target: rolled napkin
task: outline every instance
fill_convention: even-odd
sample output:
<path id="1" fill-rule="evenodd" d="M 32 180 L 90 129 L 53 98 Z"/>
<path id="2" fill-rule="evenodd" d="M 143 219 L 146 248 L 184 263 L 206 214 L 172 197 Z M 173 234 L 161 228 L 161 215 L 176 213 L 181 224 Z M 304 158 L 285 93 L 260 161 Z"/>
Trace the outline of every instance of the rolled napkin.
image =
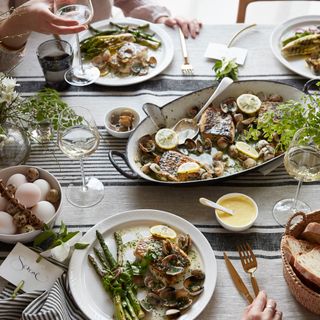
<path id="1" fill-rule="evenodd" d="M 88 319 L 79 309 L 79 308 L 74 301 L 68 286 L 67 275 L 65 272 L 54 284 L 50 291 L 34 291 L 30 293 L 24 293 L 18 294 L 16 298 L 12 300 L 11 296 L 15 288 L 16 287 L 10 284 L 5 287 L 0 295 L 0 320 L 14 320 L 18 319 L 27 320 L 84 320 Z"/>

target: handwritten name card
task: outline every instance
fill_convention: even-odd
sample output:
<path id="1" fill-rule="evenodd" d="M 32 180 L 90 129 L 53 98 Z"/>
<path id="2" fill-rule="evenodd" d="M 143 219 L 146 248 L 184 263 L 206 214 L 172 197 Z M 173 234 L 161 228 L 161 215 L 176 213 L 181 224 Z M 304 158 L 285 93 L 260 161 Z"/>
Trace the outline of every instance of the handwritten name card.
<path id="1" fill-rule="evenodd" d="M 36 290 L 49 290 L 52 286 L 58 277 L 62 276 L 63 269 L 42 258 L 37 264 L 36 260 L 40 255 L 20 243 L 17 244 L 0 266 L 0 276 L 15 285 L 18 285 L 23 279 L 24 283 L 22 290 L 26 292 L 30 292 Z"/>

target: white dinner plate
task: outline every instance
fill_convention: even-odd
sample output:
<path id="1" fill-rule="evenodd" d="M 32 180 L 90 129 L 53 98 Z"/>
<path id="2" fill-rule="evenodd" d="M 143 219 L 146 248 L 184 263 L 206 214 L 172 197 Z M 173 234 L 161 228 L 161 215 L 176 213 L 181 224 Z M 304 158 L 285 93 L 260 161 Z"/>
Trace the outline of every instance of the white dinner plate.
<path id="1" fill-rule="evenodd" d="M 131 18 L 121 18 L 119 19 L 112 19 L 112 21 L 118 24 L 129 24 L 134 26 L 141 25 L 148 23 L 151 26 L 147 30 L 148 33 L 155 33 L 155 37 L 161 41 L 161 46 L 157 50 L 153 50 L 149 49 L 149 57 L 152 56 L 156 57 L 157 61 L 157 64 L 155 68 L 149 68 L 148 74 L 141 76 L 132 75 L 121 77 L 115 75 L 111 73 L 103 77 L 100 77 L 94 82 L 100 85 L 111 86 L 125 86 L 134 84 L 139 83 L 145 81 L 154 77 L 166 69 L 171 62 L 173 58 L 174 52 L 174 47 L 171 38 L 165 30 L 158 25 L 143 20 Z M 92 24 L 93 27 L 100 30 L 105 30 L 106 28 L 110 28 L 109 24 L 110 20 L 103 20 Z M 80 41 L 93 35 L 90 31 L 87 30 L 79 34 Z"/>
<path id="2" fill-rule="evenodd" d="M 193 244 L 192 248 L 199 257 L 199 263 L 206 276 L 204 284 L 204 290 L 199 297 L 192 305 L 179 319 L 182 320 L 191 320 L 196 318 L 202 311 L 211 299 L 216 285 L 217 269 L 217 265 L 214 253 L 209 243 L 202 233 L 190 223 L 182 218 L 173 214 L 162 211 L 147 209 L 142 209 L 123 212 L 101 221 L 89 230 L 80 241 L 91 244 L 84 250 L 75 250 L 71 259 L 68 273 L 70 286 L 72 294 L 77 304 L 87 317 L 94 320 L 113 319 L 114 310 L 112 301 L 108 295 L 104 290 L 100 281 L 94 270 L 88 261 L 88 254 L 93 253 L 93 247 L 99 247 L 99 243 L 96 239 L 96 230 L 100 231 L 114 256 L 116 255 L 116 248 L 113 235 L 114 231 L 125 230 L 123 241 L 125 242 L 137 239 L 137 233 L 146 237 L 149 233 L 149 227 L 158 224 L 164 224 L 168 225 L 180 233 L 190 234 Z M 132 259 L 133 255 L 131 251 Z"/>
<path id="3" fill-rule="evenodd" d="M 304 77 L 311 79 L 319 77 L 315 75 L 307 65 L 304 58 L 300 57 L 286 58 L 282 56 L 281 51 L 281 41 L 293 35 L 294 35 L 295 30 L 304 27 L 315 25 L 320 25 L 320 15 L 309 15 L 307 16 L 302 16 L 291 19 L 277 26 L 274 30 L 271 35 L 270 42 L 271 48 L 276 58 L 286 67 L 292 71 Z"/>

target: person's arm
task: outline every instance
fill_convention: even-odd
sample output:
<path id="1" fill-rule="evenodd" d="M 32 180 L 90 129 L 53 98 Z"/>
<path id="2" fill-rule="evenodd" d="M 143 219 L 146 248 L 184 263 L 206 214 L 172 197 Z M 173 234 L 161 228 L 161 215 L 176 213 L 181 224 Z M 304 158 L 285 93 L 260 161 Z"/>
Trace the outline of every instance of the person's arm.
<path id="1" fill-rule="evenodd" d="M 126 16 L 130 16 L 135 18 L 142 19 L 156 23 L 162 23 L 170 27 L 179 26 L 182 30 L 186 38 L 187 37 L 192 36 L 194 39 L 198 33 L 199 35 L 200 29 L 202 24 L 195 19 L 190 20 L 180 17 L 172 17 L 170 12 L 167 8 L 163 6 L 156 0 L 115 0 L 115 5 L 120 7 L 123 11 Z"/>

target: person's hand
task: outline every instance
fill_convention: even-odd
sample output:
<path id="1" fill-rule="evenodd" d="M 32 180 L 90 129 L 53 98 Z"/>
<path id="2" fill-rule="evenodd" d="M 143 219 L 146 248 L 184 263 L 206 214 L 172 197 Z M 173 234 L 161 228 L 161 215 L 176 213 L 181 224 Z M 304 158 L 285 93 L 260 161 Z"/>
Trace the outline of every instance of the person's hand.
<path id="1" fill-rule="evenodd" d="M 79 25 L 78 21 L 74 20 L 70 20 L 62 17 L 59 17 L 52 13 L 53 0 L 30 0 L 23 5 L 17 8 L 13 14 L 18 17 L 19 21 L 20 28 L 27 32 L 35 31 L 36 32 L 48 34 L 68 34 L 77 33 L 83 31 L 86 27 L 82 25 Z"/>
<path id="2" fill-rule="evenodd" d="M 185 37 L 188 38 L 190 35 L 193 39 L 194 38 L 198 35 L 202 26 L 202 23 L 196 20 L 197 19 L 190 20 L 180 17 L 166 17 L 164 16 L 157 19 L 156 23 L 162 23 L 170 27 L 179 26 L 181 29 Z"/>
<path id="3" fill-rule="evenodd" d="M 242 320 L 281 320 L 282 318 L 282 312 L 281 312 L 276 309 L 277 304 L 274 300 L 270 299 L 267 299 L 267 295 L 264 291 L 260 291 L 258 295 L 251 304 L 247 307 L 246 308 L 242 318 Z"/>

